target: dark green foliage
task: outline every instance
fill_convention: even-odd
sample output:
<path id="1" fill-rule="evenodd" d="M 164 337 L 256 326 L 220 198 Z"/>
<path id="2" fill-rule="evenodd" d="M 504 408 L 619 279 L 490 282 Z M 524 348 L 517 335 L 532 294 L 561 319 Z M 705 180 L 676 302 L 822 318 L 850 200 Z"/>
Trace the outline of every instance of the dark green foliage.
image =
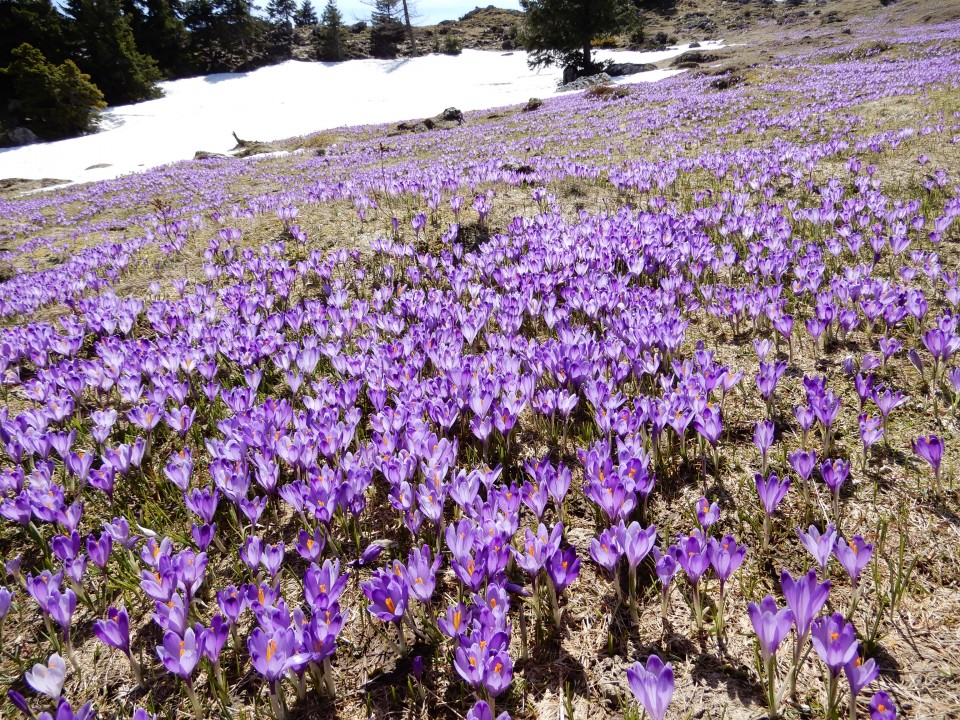
<path id="1" fill-rule="evenodd" d="M 143 6 L 137 22 L 133 27 L 137 49 L 155 59 L 162 73 L 169 78 L 182 77 L 189 74 L 192 69 L 188 61 L 187 52 L 189 38 L 183 22 L 177 13 L 180 8 L 179 0 L 143 0 Z"/>
<path id="2" fill-rule="evenodd" d="M 398 44 L 404 40 L 404 26 L 400 19 L 401 6 L 399 0 L 376 0 L 371 18 L 371 27 L 370 52 L 374 57 L 385 58 L 396 57 Z"/>
<path id="3" fill-rule="evenodd" d="M 298 8 L 293 18 L 294 25 L 298 27 L 317 26 L 319 22 L 316 12 L 310 0 L 304 0 Z"/>
<path id="4" fill-rule="evenodd" d="M 524 47 L 530 54 L 530 65 L 536 67 L 554 64 L 563 66 L 573 65 L 587 74 L 596 69 L 591 56 L 591 41 L 598 36 L 620 32 L 630 32 L 639 20 L 637 8 L 634 4 L 625 0 L 519 0 L 526 13 L 520 39 Z"/>
<path id="5" fill-rule="evenodd" d="M 275 23 L 292 24 L 293 18 L 298 9 L 295 0 L 269 0 L 266 6 L 266 11 L 271 21 Z"/>
<path id="6" fill-rule="evenodd" d="M 0 71 L 0 79 L 14 99 L 12 109 L 21 124 L 31 129 L 40 137 L 46 139 L 57 139 L 86 131 L 91 125 L 95 111 L 106 107 L 103 94 L 70 59 L 59 65 L 49 62 L 37 48 L 25 43 L 11 51 L 11 63 Z"/>
<path id="7" fill-rule="evenodd" d="M 278 44 L 276 38 L 271 39 L 269 23 L 252 16 L 252 3 L 248 0 L 187 0 L 184 6 L 184 23 L 189 33 L 189 56 L 195 71 L 200 73 L 229 72 L 252 69 L 269 61 L 272 57 L 268 51 L 268 43 Z"/>
<path id="8" fill-rule="evenodd" d="M 328 0 L 322 15 L 319 33 L 319 40 L 317 52 L 319 59 L 326 61 L 342 61 L 343 47 L 343 17 L 333 0 Z"/>
<path id="9" fill-rule="evenodd" d="M 59 63 L 68 57 L 64 36 L 63 19 L 50 0 L 0 0 L 0 67 L 7 65 L 12 59 L 12 51 L 25 42 L 40 51 L 48 60 Z"/>
<path id="10" fill-rule="evenodd" d="M 462 51 L 462 45 L 458 38 L 454 35 L 448 35 L 444 39 L 443 43 L 440 47 L 440 52 L 449 55 L 459 55 Z"/>
<path id="11" fill-rule="evenodd" d="M 80 68 L 89 75 L 110 104 L 131 103 L 160 96 L 160 92 L 155 83 L 162 77 L 154 59 L 138 51 L 129 19 L 123 12 L 119 0 L 68 0 L 66 6 L 69 21 L 67 34 L 72 47 L 71 56 Z"/>

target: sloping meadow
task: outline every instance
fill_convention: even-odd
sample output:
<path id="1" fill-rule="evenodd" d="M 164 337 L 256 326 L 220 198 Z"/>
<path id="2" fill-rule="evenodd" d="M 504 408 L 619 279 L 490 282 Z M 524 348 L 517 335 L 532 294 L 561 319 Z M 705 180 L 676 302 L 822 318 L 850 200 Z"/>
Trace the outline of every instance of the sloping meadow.
<path id="1" fill-rule="evenodd" d="M 689 73 L 659 82 L 547 100 L 533 111 L 507 107 L 471 114 L 454 130 L 399 134 L 391 127 L 346 128 L 290 142 L 301 149 L 282 157 L 181 163 L 116 180 L 0 201 L 2 423 L 0 543 L 7 569 L 0 600 L 5 716 L 145 717 L 639 717 L 946 717 L 960 712 L 956 689 L 960 563 L 956 481 L 960 387 L 958 322 L 960 24 L 896 29 L 880 18 L 861 22 L 846 42 L 723 76 Z"/>

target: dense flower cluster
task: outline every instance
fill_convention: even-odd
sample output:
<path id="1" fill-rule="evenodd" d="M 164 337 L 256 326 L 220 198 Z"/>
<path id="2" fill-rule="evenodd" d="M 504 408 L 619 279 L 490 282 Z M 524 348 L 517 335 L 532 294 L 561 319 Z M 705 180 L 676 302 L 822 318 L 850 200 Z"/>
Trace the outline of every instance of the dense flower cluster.
<path id="1" fill-rule="evenodd" d="M 383 164 L 368 142 L 331 161 L 302 161 L 307 183 L 226 211 L 220 188 L 247 170 L 171 169 L 129 180 L 127 194 L 168 188 L 177 171 L 211 180 L 202 207 L 162 208 L 148 234 L 81 249 L 58 269 L 24 273 L 0 286 L 0 360 L 6 404 L 0 411 L 0 514 L 23 555 L 6 559 L 11 589 L 0 588 L 0 623 L 12 607 L 37 612 L 54 653 L 22 676 L 60 718 L 92 718 L 91 703 L 74 710 L 61 695 L 68 676 L 82 673 L 76 645 L 93 637 L 126 658 L 134 683 L 146 692 L 163 671 L 177 677 L 197 719 L 233 702 L 238 668 L 252 668 L 277 718 L 294 695 L 337 699 L 338 645 L 350 624 L 379 635 L 401 659 L 424 646 L 476 696 L 466 717 L 493 720 L 521 670 L 538 662 L 530 648 L 562 634 L 587 566 L 627 608 L 638 631 L 649 589 L 658 597 L 665 626 L 676 597 L 686 600 L 696 636 L 725 645 L 733 621 L 755 632 L 758 676 L 774 717 L 818 658 L 824 671 L 823 716 L 857 715 L 858 698 L 880 675 L 871 629 L 857 613 L 876 548 L 850 509 L 879 443 L 887 444 L 913 395 L 939 414 L 960 402 L 960 281 L 953 253 L 960 202 L 946 170 L 932 171 L 918 198 L 888 194 L 872 161 L 913 138 L 914 128 L 871 134 L 854 122 L 829 137 L 726 148 L 700 155 L 604 164 L 601 152 L 537 160 L 523 173 L 490 159 Z M 769 92 L 810 92 L 809 104 L 793 112 L 744 113 L 716 130 L 722 136 L 782 129 L 809 136 L 816 114 L 957 81 L 960 55 L 945 52 L 928 59 L 836 63 Z M 366 251 L 313 249 L 301 208 L 352 206 L 362 227 L 373 223 L 390 196 L 412 204 L 409 228 L 396 217 Z M 86 220 L 65 210 L 77 196 L 108 209 L 127 195 L 108 183 L 48 199 L 5 201 L 16 234 Z M 675 690 L 675 669 L 662 651 L 626 668 L 621 679 L 652 719 L 664 719 Z M 729 414 L 752 395 L 753 505 L 734 507 L 724 486 L 732 461 Z M 561 180 L 602 181 L 638 203 L 570 216 L 548 187 Z M 662 84 L 681 116 L 686 92 L 698 97 L 700 118 L 719 117 L 746 104 L 746 90 L 705 94 L 705 79 L 681 78 Z M 906 448 L 929 466 L 931 501 L 941 498 L 950 442 L 926 429 Z M 121 282 L 147 265 L 148 250 L 172 265 L 193 253 L 202 267 L 190 278 L 167 274 L 139 293 Z M 729 604 L 746 562 L 769 563 L 778 586 Z M 697 490 L 682 527 L 656 516 L 657 503 L 684 482 Z M 535 209 L 489 232 L 502 188 L 525 192 Z M 706 327 L 752 340 L 736 362 L 702 339 Z M 864 345 L 835 375 L 815 363 L 856 335 Z M 247 243 L 243 223 L 273 218 L 281 236 Z M 918 132 L 950 141 L 959 119 L 940 116 Z M 896 716 L 891 695 L 878 690 L 868 705 L 874 720 Z M 34 237 L 6 259 L 63 248 L 54 239 Z M 637 113 L 635 131 L 665 129 L 671 113 Z M 787 546 L 810 554 L 799 575 L 778 554 Z M 681 125 L 663 136 L 678 143 L 702 139 L 702 129 Z M 839 430 L 846 411 L 856 417 L 854 452 Z M 32 717 L 36 701 L 11 688 L 10 701 Z M 553 103 L 554 117 L 583 108 L 583 98 Z M 412 682 L 423 692 L 423 657 L 415 656 Z M 31 317 L 51 305 L 63 310 L 56 322 Z M 823 180 L 813 172 L 837 165 L 843 172 Z M 706 175 L 704 189 L 676 197 Z M 92 621 L 78 638 L 79 613 Z"/>

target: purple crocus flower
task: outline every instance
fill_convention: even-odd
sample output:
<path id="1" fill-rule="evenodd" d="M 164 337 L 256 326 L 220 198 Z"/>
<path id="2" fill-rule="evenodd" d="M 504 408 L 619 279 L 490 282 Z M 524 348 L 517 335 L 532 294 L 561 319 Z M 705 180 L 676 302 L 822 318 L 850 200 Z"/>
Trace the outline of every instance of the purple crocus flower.
<path id="1" fill-rule="evenodd" d="M 93 630 L 98 639 L 106 645 L 119 649 L 129 657 L 130 653 L 129 620 L 125 607 L 118 608 L 111 606 L 108 611 L 106 620 L 98 620 L 94 622 Z"/>
<path id="2" fill-rule="evenodd" d="M 414 548 L 410 553 L 405 571 L 405 580 L 411 595 L 422 603 L 430 603 L 436 586 L 436 574 L 442 561 L 442 557 L 439 553 L 431 562 L 431 549 L 425 544 L 422 548 Z"/>
<path id="3" fill-rule="evenodd" d="M 558 594 L 575 581 L 579 574 L 580 562 L 574 547 L 570 546 L 564 550 L 557 550 L 545 565 L 549 577 Z"/>
<path id="4" fill-rule="evenodd" d="M 240 551 L 240 557 L 250 570 L 256 573 L 262 561 L 263 543 L 259 537 L 255 536 L 247 537 Z"/>
<path id="5" fill-rule="evenodd" d="M 678 546 L 681 551 L 676 558 L 687 575 L 692 585 L 696 585 L 702 575 L 710 565 L 709 560 L 700 539 L 694 536 L 687 536 L 679 541 Z"/>
<path id="6" fill-rule="evenodd" d="M 589 550 L 591 558 L 599 565 L 612 575 L 616 575 L 616 569 L 622 555 L 622 549 L 617 538 L 618 535 L 616 526 L 603 531 L 599 537 L 591 541 Z"/>
<path id="7" fill-rule="evenodd" d="M 719 518 L 720 509 L 716 502 L 711 503 L 705 498 L 700 498 L 697 502 L 695 508 L 698 521 L 703 528 L 707 529 L 717 522 Z"/>
<path id="8" fill-rule="evenodd" d="M 480 700 L 467 712 L 466 720 L 494 720 L 493 712 L 487 702 Z M 499 715 L 495 720 L 510 720 L 509 714 L 505 712 Z"/>
<path id="9" fill-rule="evenodd" d="M 454 666 L 457 672 L 466 683 L 475 689 L 480 687 L 483 681 L 484 669 L 484 651 L 479 644 L 474 644 L 466 648 L 460 646 L 456 648 L 454 656 Z"/>
<path id="10" fill-rule="evenodd" d="M 693 421 L 693 426 L 698 433 L 703 436 L 712 447 L 716 448 L 723 430 L 723 425 L 720 411 L 715 408 L 708 406 L 703 411 L 700 416 Z"/>
<path id="11" fill-rule="evenodd" d="M 223 616 L 219 615 L 215 615 L 212 619 L 210 628 L 202 628 L 199 634 L 199 644 L 202 649 L 203 655 L 207 657 L 212 663 L 218 663 L 221 651 L 226 642 L 230 626 Z"/>
<path id="12" fill-rule="evenodd" d="M 304 578 L 304 594 L 311 607 L 315 610 L 321 611 L 337 600 L 346 586 L 348 578 L 348 573 L 340 573 L 340 560 L 326 560 L 322 567 L 314 563 L 307 571 Z"/>
<path id="13" fill-rule="evenodd" d="M 9 612 L 11 605 L 14 592 L 5 587 L 0 586 L 0 624 L 1 624 Z"/>
<path id="14" fill-rule="evenodd" d="M 7 696 L 11 703 L 28 717 L 32 719 L 35 717 L 25 697 L 15 690 L 8 690 Z"/>
<path id="15" fill-rule="evenodd" d="M 868 659 L 864 662 L 863 658 L 857 655 L 844 666 L 844 672 L 849 684 L 853 698 L 851 702 L 855 703 L 857 697 L 867 685 L 879 676 L 879 667 L 874 659 Z"/>
<path id="16" fill-rule="evenodd" d="M 814 647 L 829 670 L 832 676 L 836 677 L 842 671 L 844 666 L 856 658 L 859 645 L 856 639 L 856 635 L 852 623 L 848 623 L 840 612 L 820 618 L 813 623 L 811 633 L 811 640 Z"/>
<path id="17" fill-rule="evenodd" d="M 406 583 L 394 573 L 378 570 L 370 581 L 361 584 L 361 588 L 371 603 L 367 608 L 371 613 L 385 622 L 398 622 L 402 619 L 408 603 L 409 591 Z"/>
<path id="18" fill-rule="evenodd" d="M 513 674 L 513 663 L 508 653 L 504 649 L 488 655 L 484 667 L 482 685 L 489 698 L 495 698 L 502 694 L 512 682 Z"/>
<path id="19" fill-rule="evenodd" d="M 310 562 L 314 562 L 318 561 L 326 543 L 326 539 L 322 529 L 318 527 L 312 535 L 303 530 L 299 530 L 298 540 L 295 544 L 295 548 L 300 556 L 304 559 Z"/>
<path id="20" fill-rule="evenodd" d="M 772 516 L 780 503 L 786 495 L 791 484 L 789 479 L 785 478 L 781 481 L 775 473 L 771 473 L 765 480 L 761 474 L 757 473 L 755 476 L 755 486 L 760 499 L 761 504 L 766 516 Z"/>
<path id="21" fill-rule="evenodd" d="M 866 468 L 869 448 L 884 436 L 884 428 L 883 430 L 881 419 L 867 414 L 861 414 L 858 418 L 859 432 L 862 444 L 864 469 Z"/>
<path id="22" fill-rule="evenodd" d="M 25 673 L 24 678 L 31 688 L 40 693 L 46 695 L 55 701 L 59 699 L 66 676 L 66 663 L 59 654 L 55 653 L 49 657 L 46 665 L 35 664 L 31 670 Z"/>
<path id="23" fill-rule="evenodd" d="M 939 495 L 940 489 L 940 471 L 944 448 L 942 440 L 933 434 L 929 436 L 922 436 L 918 438 L 912 443 L 913 451 L 919 456 L 930 464 L 934 472 L 936 489 Z"/>
<path id="24" fill-rule="evenodd" d="M 834 496 L 838 495 L 841 487 L 848 477 L 850 469 L 850 465 L 849 461 L 838 460 L 827 460 L 821 464 L 821 475 L 824 481 Z"/>
<path id="25" fill-rule="evenodd" d="M 623 555 L 626 559 L 629 567 L 635 569 L 650 552 L 656 541 L 656 528 L 652 525 L 646 529 L 642 528 L 638 522 L 633 522 L 628 526 L 621 522 L 617 528 L 617 542 L 623 551 Z"/>
<path id="26" fill-rule="evenodd" d="M 168 631 L 164 634 L 163 645 L 156 648 L 157 653 L 168 672 L 177 675 L 188 682 L 200 658 L 200 653 L 195 632 L 192 628 L 187 628 L 182 638 L 176 632 Z"/>
<path id="27" fill-rule="evenodd" d="M 837 539 L 834 548 L 834 553 L 838 560 L 847 572 L 855 587 L 861 573 L 869 563 L 872 557 L 873 545 L 866 542 L 862 536 L 858 535 L 846 542 L 842 537 Z"/>
<path id="28" fill-rule="evenodd" d="M 272 633 L 268 633 L 260 628 L 255 628 L 249 637 L 247 645 L 254 668 L 257 672 L 268 680 L 272 691 L 275 687 L 276 683 L 288 670 L 307 663 L 310 659 L 310 653 L 297 653 L 297 644 L 293 628 L 276 628 Z"/>
<path id="29" fill-rule="evenodd" d="M 193 523 L 191 525 L 191 535 L 199 550 L 204 551 L 208 549 L 214 538 L 216 533 L 216 523 L 200 525 Z"/>
<path id="30" fill-rule="evenodd" d="M 788 608 L 779 609 L 771 596 L 767 595 L 759 605 L 752 602 L 748 604 L 748 612 L 755 632 L 758 638 L 761 654 L 765 664 L 776 654 L 777 650 L 793 624 L 794 620 L 793 612 Z"/>
<path id="31" fill-rule="evenodd" d="M 799 580 L 795 580 L 785 569 L 781 574 L 781 586 L 785 600 L 793 613 L 800 646 L 809 633 L 814 618 L 825 604 L 829 594 L 830 586 L 829 580 L 818 585 L 816 570 L 811 570 Z"/>
<path id="32" fill-rule="evenodd" d="M 761 453 L 762 459 L 762 474 L 766 474 L 768 452 L 774 441 L 775 429 L 773 422 L 769 420 L 760 420 L 755 425 L 753 441 L 755 445 Z"/>
<path id="33" fill-rule="evenodd" d="M 645 667 L 639 663 L 635 663 L 632 667 L 627 670 L 627 678 L 630 689 L 653 720 L 664 720 L 666 712 L 675 689 L 674 675 L 671 664 L 664 664 L 658 656 L 652 654 L 648 659 Z"/>
<path id="34" fill-rule="evenodd" d="M 727 580 L 739 567 L 745 558 L 746 552 L 746 545 L 737 545 L 736 541 L 731 535 L 727 535 L 721 540 L 712 537 L 707 543 L 706 554 L 719 579 L 721 587 L 721 592 Z"/>
<path id="35" fill-rule="evenodd" d="M 113 538 L 109 533 L 103 532 L 98 540 L 92 535 L 88 536 L 86 540 L 86 547 L 87 553 L 94 564 L 101 569 L 105 568 L 109 560 L 113 543 Z"/>
<path id="36" fill-rule="evenodd" d="M 535 533 L 528 529 L 525 534 L 526 536 L 522 552 L 511 548 L 512 553 L 518 565 L 532 577 L 536 576 L 550 557 L 554 554 L 559 547 L 563 531 L 563 524 L 559 522 L 549 534 L 546 527 L 542 522 Z"/>
<path id="37" fill-rule="evenodd" d="M 666 624 L 669 608 L 670 585 L 679 567 L 676 559 L 681 551 L 673 545 L 661 555 L 659 548 L 653 547 L 652 552 L 655 564 L 655 571 L 661 583 L 661 618 Z"/>
<path id="38" fill-rule="evenodd" d="M 837 539 L 837 532 L 834 525 L 830 524 L 822 534 L 814 525 L 810 526 L 807 533 L 799 529 L 797 531 L 803 545 L 810 553 L 821 569 L 826 570 Z"/>
<path id="39" fill-rule="evenodd" d="M 458 637 L 469 624 L 470 613 L 466 606 L 462 603 L 457 605 L 448 607 L 446 614 L 438 618 L 437 624 L 440 631 L 445 635 L 452 638 Z"/>
<path id="40" fill-rule="evenodd" d="M 60 698 L 54 715 L 46 711 L 37 716 L 36 720 L 93 720 L 94 716 L 92 703 L 89 701 L 75 711 L 70 704 L 64 698 Z M 27 712 L 28 716 L 33 716 L 28 707 Z"/>
<path id="41" fill-rule="evenodd" d="M 277 576 L 285 554 L 285 548 L 283 540 L 274 545 L 264 544 L 261 562 L 268 572 L 272 581 Z"/>
<path id="42" fill-rule="evenodd" d="M 871 720 L 895 720 L 897 716 L 897 711 L 896 706 L 889 694 L 884 691 L 878 691 L 872 698 L 869 707 Z"/>
<path id="43" fill-rule="evenodd" d="M 76 609 L 77 597 L 73 590 L 67 589 L 63 592 L 55 590 L 51 590 L 47 604 L 46 609 L 51 618 L 63 629 L 66 634 L 69 634 L 71 624 L 74 613 Z"/>
<path id="44" fill-rule="evenodd" d="M 806 482 L 811 476 L 813 471 L 816 466 L 817 456 L 815 451 L 801 451 L 803 450 L 789 454 L 788 459 L 795 472 Z"/>

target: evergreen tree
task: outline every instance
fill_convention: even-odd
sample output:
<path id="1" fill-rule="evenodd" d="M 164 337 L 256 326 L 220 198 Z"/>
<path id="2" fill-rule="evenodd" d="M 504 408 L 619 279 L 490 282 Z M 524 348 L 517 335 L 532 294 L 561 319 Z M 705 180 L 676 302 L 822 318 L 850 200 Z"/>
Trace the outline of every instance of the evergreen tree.
<path id="1" fill-rule="evenodd" d="M 160 96 L 160 92 L 155 84 L 161 76 L 154 59 L 138 51 L 128 17 L 123 13 L 119 0 L 67 0 L 66 7 L 69 19 L 68 32 L 73 48 L 71 54 L 80 68 L 89 75 L 110 104 L 130 103 Z"/>
<path id="2" fill-rule="evenodd" d="M 334 0 L 328 0 L 323 12 L 321 20 L 321 40 L 318 55 L 321 60 L 338 62 L 342 60 L 343 30 L 343 17 L 336 5 Z"/>
<path id="3" fill-rule="evenodd" d="M 529 63 L 533 67 L 555 64 L 562 65 L 573 65 L 585 72 L 596 70 L 591 53 L 591 41 L 599 35 L 630 29 L 637 22 L 637 7 L 627 0 L 520 0 L 521 7 L 526 11 L 521 37 L 524 48 L 530 53 Z"/>
<path id="4" fill-rule="evenodd" d="M 0 83 L 13 97 L 13 108 L 20 122 L 41 137 L 47 139 L 56 139 L 73 135 L 86 130 L 91 126 L 95 111 L 106 107 L 103 94 L 79 68 L 69 59 L 59 65 L 49 62 L 38 49 L 25 43 L 11 51 L 11 63 L 0 71 Z"/>
<path id="5" fill-rule="evenodd" d="M 295 0 L 269 0 L 266 7 L 266 11 L 271 21 L 275 23 L 291 24 L 293 17 L 297 11 L 297 6 Z"/>
<path id="6" fill-rule="evenodd" d="M 293 20 L 295 27 L 317 26 L 319 22 L 316 12 L 310 0 L 304 0 L 294 15 Z"/>
<path id="7" fill-rule="evenodd" d="M 268 26 L 265 21 L 253 17 L 251 0 L 187 0 L 184 5 L 184 23 L 189 34 L 189 55 L 194 68 L 201 73 L 222 72 L 232 72 L 255 67 L 264 60 Z"/>
<path id="8" fill-rule="evenodd" d="M 239 70 L 254 67 L 263 51 L 265 29 L 263 21 L 258 21 L 252 14 L 253 4 L 252 0 L 214 0 L 220 22 L 220 41 L 226 47 L 231 58 L 232 70 Z"/>
<path id="9" fill-rule="evenodd" d="M 25 43 L 38 50 L 47 60 L 59 63 L 66 59 L 67 53 L 63 28 L 63 18 L 50 0 L 0 0 L 0 67 L 11 63 L 13 50 Z"/>
<path id="10" fill-rule="evenodd" d="M 374 8 L 371 17 L 371 54 L 375 57 L 384 58 L 396 56 L 398 44 L 404 39 L 404 26 L 399 19 L 400 9 L 400 0 L 375 0 Z"/>
<path id="11" fill-rule="evenodd" d="M 184 23 L 178 15 L 180 4 L 178 0 L 145 0 L 141 28 L 134 28 L 136 44 L 139 50 L 155 59 L 162 73 L 171 78 L 182 77 L 189 74 L 192 69 L 187 57 L 187 50 L 189 39 Z"/>

